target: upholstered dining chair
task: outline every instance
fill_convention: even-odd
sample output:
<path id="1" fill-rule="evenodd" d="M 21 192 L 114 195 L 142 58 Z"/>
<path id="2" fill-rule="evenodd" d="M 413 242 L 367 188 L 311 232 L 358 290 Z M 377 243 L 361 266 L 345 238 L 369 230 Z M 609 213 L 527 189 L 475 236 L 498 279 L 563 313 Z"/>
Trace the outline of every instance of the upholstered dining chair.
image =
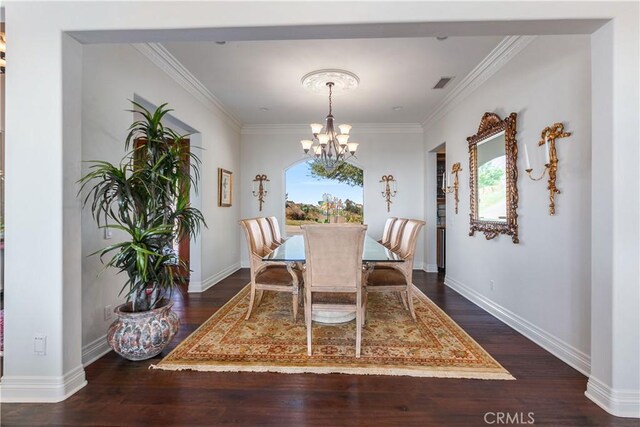
<path id="1" fill-rule="evenodd" d="M 304 304 L 308 355 L 312 355 L 312 315 L 316 310 L 338 312 L 356 312 L 356 344 L 355 351 L 356 357 L 360 357 L 361 350 L 363 301 L 362 296 L 362 257 L 365 234 L 367 226 L 351 224 L 333 224 L 331 225 L 305 225 L 301 226 L 304 235 L 306 265 L 303 273 L 305 281 L 305 300 Z"/>
<path id="2" fill-rule="evenodd" d="M 262 261 L 262 257 L 272 251 L 265 244 L 260 226 L 257 219 L 246 219 L 239 222 L 245 233 L 249 252 L 251 279 L 250 299 L 249 305 L 245 319 L 249 319 L 256 299 L 256 292 L 261 291 L 256 305 L 259 305 L 263 291 L 269 291 L 288 292 L 292 294 L 293 320 L 296 321 L 297 317 L 299 298 L 299 289 L 303 279 L 301 271 L 292 267 L 285 263 L 266 262 Z"/>
<path id="3" fill-rule="evenodd" d="M 413 287 L 412 276 L 416 244 L 419 233 L 425 222 L 420 220 L 412 220 L 407 221 L 402 231 L 399 244 L 396 251 L 399 255 L 403 258 L 404 262 L 392 263 L 383 263 L 374 267 L 372 271 L 366 275 L 366 280 L 364 288 L 364 305 L 366 310 L 368 294 L 374 292 L 400 292 L 403 303 L 410 313 L 412 318 L 416 320 L 412 296 Z"/>
<path id="4" fill-rule="evenodd" d="M 381 240 L 377 241 L 386 247 L 389 244 L 391 232 L 392 227 L 398 218 L 394 217 L 391 217 L 386 220 Z"/>
<path id="5" fill-rule="evenodd" d="M 270 249 L 274 249 L 281 245 L 281 243 L 275 240 L 272 227 L 271 227 L 267 218 L 261 217 L 256 219 L 260 227 L 262 234 L 265 246 Z"/>
<path id="6" fill-rule="evenodd" d="M 402 232 L 408 220 L 403 218 L 397 218 L 391 226 L 388 243 L 384 246 L 391 250 L 395 251 L 399 245 Z"/>
<path id="7" fill-rule="evenodd" d="M 282 236 L 279 226 L 277 218 L 275 216 L 271 216 L 266 218 L 270 225 L 272 230 L 272 234 L 276 243 L 284 243 L 285 239 Z"/>

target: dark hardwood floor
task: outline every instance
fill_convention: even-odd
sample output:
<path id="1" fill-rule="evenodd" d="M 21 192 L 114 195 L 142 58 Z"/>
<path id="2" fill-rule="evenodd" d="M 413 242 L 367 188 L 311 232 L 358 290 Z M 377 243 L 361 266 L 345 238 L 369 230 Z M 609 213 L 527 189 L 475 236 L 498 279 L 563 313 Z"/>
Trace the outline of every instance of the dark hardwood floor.
<path id="1" fill-rule="evenodd" d="M 473 380 L 377 376 L 253 373 L 173 372 L 148 369 L 149 364 L 155 363 L 249 282 L 248 270 L 241 270 L 202 294 L 178 294 L 174 297 L 182 322 L 179 334 L 168 349 L 155 359 L 136 363 L 125 361 L 111 352 L 86 368 L 88 385 L 66 401 L 56 404 L 1 404 L 1 425 L 145 425 L 214 426 L 218 425 L 329 426 L 355 425 L 372 426 L 478 426 L 489 424 L 498 425 L 496 413 L 509 413 L 525 425 L 533 418 L 535 425 L 564 426 L 639 426 L 638 420 L 616 418 L 608 414 L 584 396 L 587 378 L 507 326 L 443 285 L 442 276 L 414 271 L 414 283 L 432 299 L 518 379 L 514 381 Z"/>

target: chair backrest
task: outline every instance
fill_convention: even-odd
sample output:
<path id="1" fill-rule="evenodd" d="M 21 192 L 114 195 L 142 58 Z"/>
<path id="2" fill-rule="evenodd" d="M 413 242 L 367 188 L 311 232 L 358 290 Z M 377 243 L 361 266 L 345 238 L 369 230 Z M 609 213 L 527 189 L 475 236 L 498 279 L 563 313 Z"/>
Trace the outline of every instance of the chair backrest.
<path id="1" fill-rule="evenodd" d="M 361 286 L 362 266 L 362 258 L 365 234 L 367 226 L 356 224 L 301 225 L 304 234 L 305 246 L 306 268 L 305 286 L 313 288 L 324 288 L 328 291 L 333 290 L 354 291 Z"/>
<path id="2" fill-rule="evenodd" d="M 252 258 L 251 255 L 254 254 L 260 257 L 265 256 L 269 251 L 265 247 L 264 239 L 263 238 L 261 229 L 257 219 L 245 219 L 240 221 L 240 223 L 246 235 L 250 258 Z"/>
<path id="3" fill-rule="evenodd" d="M 273 248 L 275 241 L 273 235 L 272 229 L 267 219 L 263 217 L 257 219 L 261 231 L 264 243 L 267 248 Z"/>
<path id="4" fill-rule="evenodd" d="M 408 220 L 403 218 L 398 218 L 392 225 L 389 240 L 388 247 L 392 249 L 396 248 L 399 244 L 402 231 L 406 224 L 407 224 Z"/>
<path id="5" fill-rule="evenodd" d="M 388 244 L 390 240 L 391 230 L 394 223 L 396 222 L 397 218 L 393 217 L 387 219 L 384 227 L 381 242 L 384 245 Z"/>
<path id="6" fill-rule="evenodd" d="M 402 258 L 405 259 L 405 263 L 409 262 L 412 270 L 416 243 L 418 238 L 419 232 L 425 223 L 425 221 L 409 219 L 407 222 L 402 231 L 397 251 Z"/>
<path id="7" fill-rule="evenodd" d="M 267 219 L 271 228 L 273 237 L 274 237 L 274 240 L 278 243 L 282 242 L 282 236 L 277 219 L 275 216 L 270 216 L 272 217 L 267 217 Z"/>

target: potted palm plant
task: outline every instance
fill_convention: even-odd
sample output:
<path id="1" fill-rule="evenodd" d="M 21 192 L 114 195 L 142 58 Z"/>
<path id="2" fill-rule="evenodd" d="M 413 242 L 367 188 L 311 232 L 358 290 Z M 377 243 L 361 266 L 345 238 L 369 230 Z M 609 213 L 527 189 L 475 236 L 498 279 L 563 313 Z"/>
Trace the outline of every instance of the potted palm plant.
<path id="1" fill-rule="evenodd" d="M 176 271 L 187 268 L 174 251 L 174 244 L 179 240 L 196 236 L 205 222 L 201 212 L 189 205 L 189 192 L 191 188 L 197 189 L 200 161 L 182 141 L 188 135 L 180 135 L 162 124 L 162 118 L 170 111 L 164 103 L 152 113 L 136 102 L 132 102 L 142 118 L 132 124 L 125 142 L 126 154 L 118 165 L 103 161 L 90 161 L 89 172 L 80 179 L 80 192 L 85 193 L 83 207 L 90 207 L 94 219 L 100 228 L 108 227 L 122 232 L 127 236 L 124 240 L 101 249 L 91 255 L 98 255 L 106 268 L 113 267 L 128 278 L 119 294 L 126 293 L 127 302 L 116 308 L 117 320 L 111 325 L 107 337 L 110 345 L 117 353 L 130 360 L 144 360 L 158 355 L 176 334 L 179 324 L 178 316 L 172 311 L 171 292 L 186 279 Z"/>

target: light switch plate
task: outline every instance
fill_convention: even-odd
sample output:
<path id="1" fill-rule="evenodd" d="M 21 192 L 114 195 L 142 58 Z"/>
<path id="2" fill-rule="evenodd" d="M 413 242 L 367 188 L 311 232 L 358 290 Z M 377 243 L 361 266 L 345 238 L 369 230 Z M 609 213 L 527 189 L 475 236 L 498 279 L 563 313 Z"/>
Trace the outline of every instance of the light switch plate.
<path id="1" fill-rule="evenodd" d="M 42 356 L 46 355 L 46 336 L 44 335 L 37 335 L 35 336 L 34 337 L 34 354 Z"/>

